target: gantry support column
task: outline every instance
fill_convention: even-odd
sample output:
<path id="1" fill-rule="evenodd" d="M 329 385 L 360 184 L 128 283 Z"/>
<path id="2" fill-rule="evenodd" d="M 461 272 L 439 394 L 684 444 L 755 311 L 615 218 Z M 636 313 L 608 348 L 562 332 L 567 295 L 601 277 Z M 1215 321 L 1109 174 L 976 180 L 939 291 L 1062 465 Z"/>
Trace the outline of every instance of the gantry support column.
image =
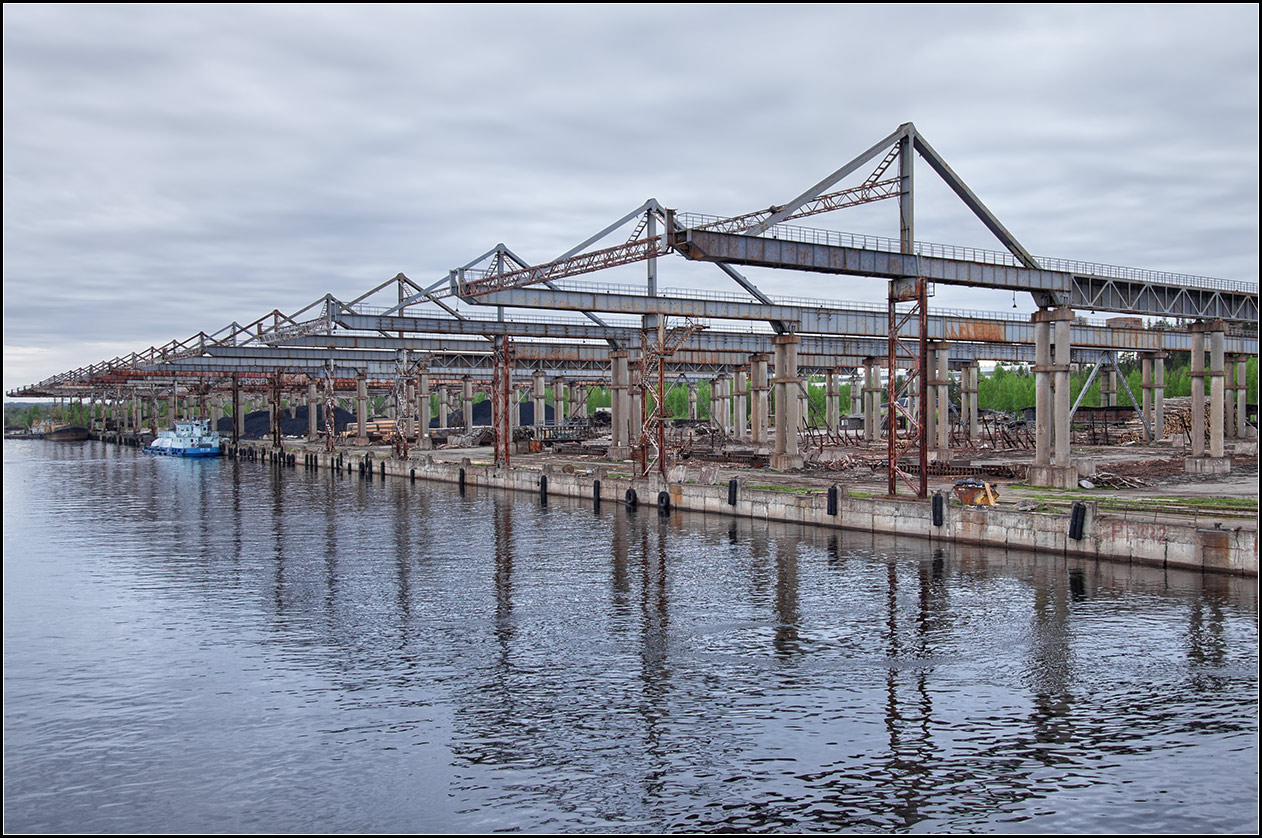
<path id="1" fill-rule="evenodd" d="M 1192 422 L 1191 456 L 1185 459 L 1185 472 L 1203 474 L 1224 474 L 1230 472 L 1230 458 L 1225 456 L 1223 427 L 1224 411 L 1224 398 L 1225 324 L 1219 320 L 1196 324 L 1191 327 L 1193 342 L 1191 358 Z M 1206 415 L 1204 380 L 1207 376 L 1210 380 L 1209 425 L 1208 432 L 1210 443 L 1208 456 L 1205 449 Z M 1211 359 L 1209 372 L 1205 371 L 1205 337 L 1209 334 Z"/>
<path id="2" fill-rule="evenodd" d="M 930 448 L 928 454 L 930 460 L 948 460 L 950 455 L 949 372 L 948 365 L 949 351 L 945 343 L 935 341 L 928 344 L 930 366 L 927 393 L 928 403 L 925 407 L 924 419 L 928 424 L 926 437 Z"/>
<path id="3" fill-rule="evenodd" d="M 1074 316 L 1073 311 L 1067 307 L 1041 309 L 1031 316 L 1035 326 L 1036 360 L 1034 369 L 1036 382 L 1036 403 L 1035 458 L 1027 479 L 1031 485 L 1070 489 L 1078 485 L 1078 473 L 1070 458 L 1070 338 L 1070 329 Z"/>
<path id="4" fill-rule="evenodd" d="M 803 465 L 803 458 L 799 451 L 798 433 L 800 422 L 798 397 L 800 382 L 797 365 L 797 352 L 800 339 L 796 334 L 779 334 L 772 339 L 775 349 L 775 398 L 776 404 L 775 449 L 771 459 L 771 467 L 779 470 L 800 469 Z"/>
<path id="5" fill-rule="evenodd" d="M 611 439 L 611 446 L 608 452 L 609 459 L 624 460 L 630 458 L 630 400 L 628 390 L 628 353 L 624 351 L 615 351 L 610 353 L 611 365 L 611 412 L 612 416 Z"/>
<path id="6" fill-rule="evenodd" d="M 473 383 L 470 378 L 465 377 L 462 382 L 462 413 L 465 433 L 471 433 L 473 429 L 473 419 L 474 395 Z"/>
<path id="7" fill-rule="evenodd" d="M 976 443 L 980 437 L 980 422 L 978 398 L 979 390 L 979 367 L 976 361 L 971 361 L 961 368 L 961 422 L 970 444 Z"/>
<path id="8" fill-rule="evenodd" d="M 357 378 L 356 412 L 357 426 L 357 433 L 356 444 L 365 446 L 368 442 L 366 426 L 368 417 L 367 403 L 368 399 L 366 377 L 361 373 Z"/>
<path id="9" fill-rule="evenodd" d="M 1224 371 L 1223 424 L 1223 430 L 1224 440 L 1236 438 L 1236 422 L 1235 413 L 1236 401 L 1235 397 L 1237 388 L 1235 371 L 1238 355 L 1227 355 L 1225 359 Z"/>
<path id="10" fill-rule="evenodd" d="M 439 411 L 438 422 L 438 429 L 442 430 L 446 430 L 448 426 L 450 407 L 450 396 L 448 387 L 444 385 L 439 387 L 439 402 L 438 407 Z"/>
<path id="11" fill-rule="evenodd" d="M 407 439 L 419 438 L 417 415 L 417 393 L 415 379 L 409 378 L 404 385 L 404 407 L 405 411 L 404 424 L 404 434 Z"/>
<path id="12" fill-rule="evenodd" d="M 1247 419 L 1247 367 L 1248 355 L 1238 355 L 1236 359 L 1236 408 L 1235 412 L 1236 428 L 1236 438 L 1245 439 L 1251 435 Z"/>
<path id="13" fill-rule="evenodd" d="M 314 381 L 309 381 L 307 387 L 307 397 L 306 401 L 308 413 L 308 418 L 307 441 L 315 441 L 318 437 L 318 411 L 317 388 Z"/>
<path id="14" fill-rule="evenodd" d="M 863 399 L 862 380 L 859 375 L 859 370 L 856 368 L 852 370 L 849 379 L 849 409 L 848 413 L 853 416 L 863 414 Z"/>
<path id="15" fill-rule="evenodd" d="M 868 442 L 876 442 L 880 436 L 880 405 L 881 391 L 878 366 L 880 359 L 873 357 L 864 359 L 865 379 L 866 384 L 863 388 L 864 410 L 864 439 Z"/>
<path id="16" fill-rule="evenodd" d="M 417 388 L 417 400 L 419 427 L 418 432 L 418 441 L 422 449 L 428 449 L 433 445 L 430 437 L 431 403 L 429 375 L 422 372 L 418 377 Z"/>
<path id="17" fill-rule="evenodd" d="M 840 403 L 838 385 L 838 370 L 831 369 L 826 372 L 825 379 L 825 419 L 827 431 L 833 434 L 837 433 L 839 426 Z"/>
<path id="18" fill-rule="evenodd" d="M 697 399 L 697 386 L 696 382 L 688 382 L 687 386 L 688 396 L 688 418 L 691 420 L 696 420 L 698 416 Z"/>
<path id="19" fill-rule="evenodd" d="M 746 439 L 748 435 L 748 416 L 747 407 L 748 389 L 747 368 L 739 365 L 734 372 L 734 399 L 733 422 L 733 435 L 739 439 Z"/>
<path id="20" fill-rule="evenodd" d="M 1161 429 L 1154 424 L 1152 407 L 1153 393 L 1153 358 L 1146 354 L 1141 359 L 1141 414 L 1151 432 L 1147 436 L 1147 441 L 1151 442 L 1161 437 Z"/>
<path id="21" fill-rule="evenodd" d="M 554 423 L 559 426 L 564 425 L 567 417 L 566 401 L 567 391 L 567 383 L 565 379 L 559 377 L 553 380 L 554 406 Z"/>
<path id="22" fill-rule="evenodd" d="M 533 427 L 544 427 L 546 423 L 546 381 L 543 371 L 536 371 L 533 377 L 532 399 L 534 414 Z"/>
<path id="23" fill-rule="evenodd" d="M 768 355 L 764 353 L 757 353 L 750 356 L 751 384 L 750 392 L 751 406 L 751 442 L 757 449 L 766 450 L 768 444 L 769 412 Z"/>

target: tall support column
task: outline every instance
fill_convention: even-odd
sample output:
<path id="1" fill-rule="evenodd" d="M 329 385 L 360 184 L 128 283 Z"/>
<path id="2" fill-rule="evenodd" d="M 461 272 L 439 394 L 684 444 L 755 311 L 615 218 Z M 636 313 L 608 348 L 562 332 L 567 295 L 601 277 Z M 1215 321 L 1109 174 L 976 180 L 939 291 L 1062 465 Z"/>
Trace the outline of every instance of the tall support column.
<path id="1" fill-rule="evenodd" d="M 800 383 L 797 366 L 797 352 L 800 339 L 796 334 L 780 334 L 773 338 L 775 349 L 775 394 L 776 404 L 775 447 L 771 462 L 772 467 L 780 470 L 797 469 L 803 467 L 803 459 L 799 451 L 798 432 L 800 423 L 798 394 Z"/>
<path id="2" fill-rule="evenodd" d="M 810 402 L 806 388 L 809 382 L 803 382 L 803 387 L 798 389 L 797 393 L 798 401 L 798 425 L 800 429 L 804 429 L 808 427 L 810 422 L 810 415 L 809 408 Z"/>
<path id="3" fill-rule="evenodd" d="M 1225 356 L 1224 375 L 1223 420 L 1223 435 L 1225 439 L 1233 439 L 1236 435 L 1235 406 L 1236 377 L 1234 372 L 1236 355 Z"/>
<path id="4" fill-rule="evenodd" d="M 751 441 L 757 448 L 764 449 L 768 446 L 769 412 L 768 354 L 757 353 L 750 356 L 751 382 L 750 396 L 751 400 Z"/>
<path id="5" fill-rule="evenodd" d="M 978 442 L 981 438 L 981 420 L 979 403 L 980 381 L 980 367 L 975 361 L 967 367 L 970 374 L 970 387 L 968 393 L 968 400 L 970 407 L 970 418 L 968 434 L 970 442 Z"/>
<path id="6" fill-rule="evenodd" d="M 448 429 L 450 408 L 450 396 L 448 387 L 444 385 L 439 387 L 439 392 L 438 407 L 439 411 L 438 422 L 438 429 L 443 430 Z"/>
<path id="7" fill-rule="evenodd" d="M 863 394 L 862 383 L 859 374 L 858 368 L 853 369 L 849 378 L 849 415 L 859 415 L 863 413 Z"/>
<path id="8" fill-rule="evenodd" d="M 1147 436 L 1147 441 L 1151 442 L 1156 438 L 1160 438 L 1161 430 L 1155 426 L 1153 419 L 1153 359 L 1148 355 L 1144 355 L 1141 359 L 1141 412 L 1147 425 L 1153 432 Z"/>
<path id="9" fill-rule="evenodd" d="M 941 344 L 938 349 L 937 358 L 937 374 L 938 448 L 944 458 L 949 457 L 950 443 L 950 430 L 951 424 L 949 394 L 949 347 L 945 344 Z"/>
<path id="10" fill-rule="evenodd" d="M 365 445 L 369 442 L 366 428 L 368 417 L 368 398 L 366 377 L 361 373 L 357 378 L 356 387 L 356 410 L 357 432 L 356 445 Z"/>
<path id="11" fill-rule="evenodd" d="M 1224 403 L 1225 389 L 1225 325 L 1218 321 L 1216 329 L 1210 333 L 1210 429 L 1210 457 L 1217 459 L 1224 458 L 1225 449 L 1224 432 L 1225 407 Z"/>
<path id="12" fill-rule="evenodd" d="M 1237 356 L 1236 369 L 1236 409 L 1235 413 L 1237 438 L 1244 439 L 1248 436 L 1247 409 L 1247 356 Z"/>
<path id="13" fill-rule="evenodd" d="M 1034 324 L 1035 340 L 1035 397 L 1036 405 L 1034 466 L 1039 467 L 1051 466 L 1052 420 L 1052 406 L 1051 371 L 1052 364 L 1051 345 L 1051 325 L 1049 321 L 1036 319 Z M 1044 309 L 1034 315 L 1043 314 Z"/>
<path id="14" fill-rule="evenodd" d="M 473 382 L 470 378 L 465 377 L 462 382 L 462 398 L 463 420 L 465 432 L 469 433 L 473 430 L 474 422 L 473 410 L 474 404 L 474 393 Z"/>
<path id="15" fill-rule="evenodd" d="M 866 383 L 863 389 L 864 407 L 864 439 L 868 442 L 874 442 L 878 440 L 880 435 L 880 407 L 881 391 L 878 366 L 879 359 L 870 357 L 864 360 L 865 378 Z"/>
<path id="16" fill-rule="evenodd" d="M 1078 481 L 1077 468 L 1071 463 L 1070 440 L 1070 330 L 1074 316 L 1068 307 L 1039 309 L 1032 317 L 1035 325 L 1036 353 L 1036 447 L 1034 465 L 1030 468 L 1028 481 L 1033 485 L 1061 488 L 1076 488 Z"/>
<path id="17" fill-rule="evenodd" d="M 307 396 L 306 401 L 308 416 L 307 441 L 315 441 L 318 437 L 318 423 L 317 425 L 318 413 L 317 388 L 314 381 L 309 381 L 307 387 Z"/>
<path id="18" fill-rule="evenodd" d="M 572 407 L 571 413 L 574 418 L 586 418 L 588 415 L 587 402 L 589 390 L 589 386 L 585 384 L 573 384 L 570 390 L 570 399 Z"/>
<path id="19" fill-rule="evenodd" d="M 612 415 L 611 444 L 608 455 L 612 459 L 620 460 L 629 458 L 630 454 L 629 442 L 630 438 L 630 401 L 628 391 L 628 353 L 624 351 L 615 351 L 610 353 L 611 365 L 611 411 Z"/>
<path id="20" fill-rule="evenodd" d="M 567 381 L 563 378 L 556 378 L 553 383 L 554 401 L 554 420 L 557 425 L 561 425 L 565 424 L 567 417 Z"/>
<path id="21" fill-rule="evenodd" d="M 629 375 L 630 383 L 628 389 L 628 394 L 630 402 L 629 419 L 629 445 L 634 446 L 638 444 L 641 437 L 644 425 L 644 413 L 645 409 L 644 392 L 639 372 L 639 364 L 629 367 Z"/>
<path id="22" fill-rule="evenodd" d="M 688 418 L 695 421 L 698 417 L 697 392 L 697 386 L 696 382 L 688 382 L 687 386 L 688 396 Z"/>
<path id="23" fill-rule="evenodd" d="M 748 391 L 747 368 L 742 366 L 736 368 L 734 375 L 734 393 L 733 432 L 734 436 L 740 439 L 748 439 L 748 418 L 747 405 Z"/>
<path id="24" fill-rule="evenodd" d="M 536 371 L 533 378 L 533 384 L 532 397 L 534 413 L 534 419 L 533 426 L 543 428 L 546 424 L 546 381 L 543 371 Z"/>
<path id="25" fill-rule="evenodd" d="M 431 404 L 429 374 L 423 373 L 418 376 L 417 392 L 419 429 L 418 434 L 418 440 L 428 440 L 430 436 Z"/>
<path id="26" fill-rule="evenodd" d="M 838 389 L 838 371 L 830 368 L 825 375 L 825 420 L 828 433 L 834 433 L 838 432 L 840 407 Z"/>
<path id="27" fill-rule="evenodd" d="M 1192 335 L 1192 343 L 1190 371 L 1191 385 L 1191 458 L 1203 458 L 1205 454 L 1205 396 L 1204 389 L 1205 367 L 1205 349 L 1204 330 L 1195 330 Z"/>
<path id="28" fill-rule="evenodd" d="M 1100 407 L 1109 407 L 1116 406 L 1117 375 L 1115 368 L 1111 368 L 1101 377 L 1100 396 Z"/>
<path id="29" fill-rule="evenodd" d="M 1053 455 L 1053 465 L 1066 470 L 1071 467 L 1070 456 L 1070 417 L 1071 401 L 1069 364 L 1070 360 L 1070 331 L 1073 315 L 1072 310 L 1065 308 L 1057 309 L 1058 317 L 1053 326 L 1054 345 L 1053 358 L 1055 366 L 1054 379 L 1055 397 Z M 1076 475 L 1069 487 L 1077 485 Z"/>
<path id="30" fill-rule="evenodd" d="M 404 428 L 404 434 L 409 439 L 418 438 L 417 423 L 416 381 L 410 377 L 404 384 L 404 403 L 405 407 Z"/>
<path id="31" fill-rule="evenodd" d="M 929 415 L 932 420 L 932 430 L 928 438 L 935 451 L 938 458 L 945 460 L 949 458 L 950 444 L 949 362 L 949 347 L 944 343 L 936 342 L 931 345 L 930 359 L 931 365 L 930 397 L 932 401 Z"/>
<path id="32" fill-rule="evenodd" d="M 1154 379 L 1153 394 L 1153 431 L 1158 440 L 1166 438 L 1165 428 L 1164 407 L 1165 375 L 1164 364 L 1167 353 L 1160 352 L 1153 354 L 1153 375 Z"/>

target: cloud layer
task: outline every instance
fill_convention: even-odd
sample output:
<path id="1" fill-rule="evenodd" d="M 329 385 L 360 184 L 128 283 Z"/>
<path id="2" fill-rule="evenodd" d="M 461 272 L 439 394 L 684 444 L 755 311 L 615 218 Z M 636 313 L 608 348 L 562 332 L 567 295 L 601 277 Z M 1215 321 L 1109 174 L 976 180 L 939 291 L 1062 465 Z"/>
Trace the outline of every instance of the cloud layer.
<path id="1" fill-rule="evenodd" d="M 728 215 L 786 201 L 907 120 L 912 122 L 1029 249 L 1038 254 L 1256 281 L 1258 217 L 1258 7 L 886 6 L 98 6 L 4 5 L 4 388 L 8 390 L 74 366 L 305 304 L 328 291 L 347 299 L 398 272 L 429 282 L 501 241 L 530 259 L 548 260 L 650 197 L 682 210 Z M 922 240 L 994 247 L 987 233 L 922 165 L 917 169 L 917 235 Z M 757 272 L 756 279 L 769 293 L 880 300 L 881 283 Z M 897 210 L 882 204 L 819 224 L 897 236 Z M 663 286 L 726 285 L 717 271 L 671 259 L 660 267 Z M 940 306 L 1010 308 L 989 292 L 939 290 Z"/>

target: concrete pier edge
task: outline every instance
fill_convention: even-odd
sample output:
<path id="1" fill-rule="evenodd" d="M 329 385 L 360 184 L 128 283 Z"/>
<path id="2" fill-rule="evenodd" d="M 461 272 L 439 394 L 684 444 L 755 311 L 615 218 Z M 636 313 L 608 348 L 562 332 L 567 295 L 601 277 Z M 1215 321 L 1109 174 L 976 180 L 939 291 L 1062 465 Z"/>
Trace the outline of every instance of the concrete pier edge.
<path id="1" fill-rule="evenodd" d="M 942 524 L 935 527 L 932 498 L 923 500 L 907 497 L 851 497 L 838 482 L 834 515 L 829 515 L 828 490 L 782 491 L 749 488 L 740 481 L 735 504 L 730 504 L 729 484 L 668 483 L 656 475 L 640 479 L 621 476 L 615 463 L 576 468 L 571 472 L 554 466 L 537 469 L 474 464 L 467 456 L 457 463 L 439 460 L 428 454 L 404 460 L 345 450 L 336 452 L 311 452 L 311 468 L 335 469 L 340 456 L 344 473 L 357 473 L 361 462 L 375 463 L 379 475 L 456 484 L 463 478 L 466 488 L 490 488 L 539 494 L 541 475 L 547 474 L 547 494 L 591 500 L 594 481 L 600 480 L 602 500 L 619 502 L 631 488 L 647 499 L 668 491 L 671 510 L 698 512 L 966 544 L 1197 571 L 1254 576 L 1258 574 L 1258 531 L 1241 527 L 1204 527 L 1193 523 L 1141 521 L 1099 512 L 1094 502 L 1080 503 L 1081 538 L 1071 538 L 1073 514 L 1031 512 L 989 507 L 964 507 L 950 497 L 939 505 Z M 242 459 L 266 459 L 271 451 L 270 443 L 242 442 L 235 455 Z"/>

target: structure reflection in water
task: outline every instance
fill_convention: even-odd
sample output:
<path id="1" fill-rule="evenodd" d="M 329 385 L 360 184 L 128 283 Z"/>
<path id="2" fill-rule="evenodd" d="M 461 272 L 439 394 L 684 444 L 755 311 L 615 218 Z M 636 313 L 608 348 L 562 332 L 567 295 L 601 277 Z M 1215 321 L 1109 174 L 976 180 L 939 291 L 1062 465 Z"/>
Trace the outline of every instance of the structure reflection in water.
<path id="1" fill-rule="evenodd" d="M 977 830 L 1124 831 L 1139 822 L 1161 832 L 1246 830 L 1256 817 L 1257 603 L 1255 582 L 923 543 L 623 507 L 454 488 L 232 461 L 192 464 L 91 445 L 57 455 L 14 453 L 6 443 L 5 582 L 23 585 L 24 598 L 6 597 L 6 821 L 20 830 L 328 829 L 647 831 Z M 117 709 L 140 744 L 128 748 L 56 710 L 70 701 Z M 81 604 L 58 633 L 48 633 L 43 615 L 69 585 Z M 125 633 L 73 630 L 104 607 Z M 78 510 L 75 530 L 51 526 L 66 509 Z M 209 771 L 223 779 L 210 789 L 196 780 Z"/>

